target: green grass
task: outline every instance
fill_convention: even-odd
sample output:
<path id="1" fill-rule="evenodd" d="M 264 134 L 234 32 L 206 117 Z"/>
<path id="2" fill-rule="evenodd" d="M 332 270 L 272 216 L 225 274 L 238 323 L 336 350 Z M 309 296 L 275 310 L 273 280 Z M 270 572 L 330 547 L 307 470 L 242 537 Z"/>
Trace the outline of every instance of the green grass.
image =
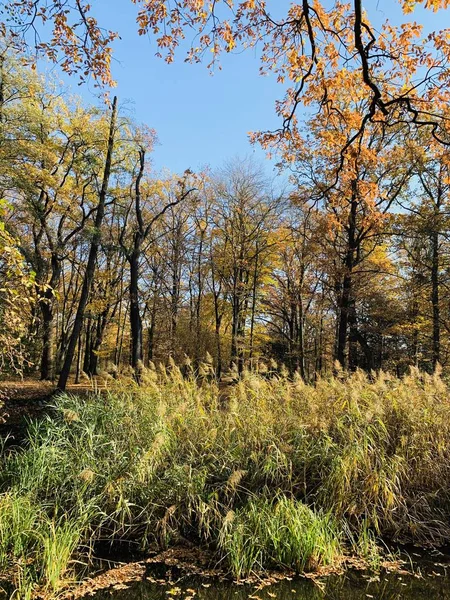
<path id="1" fill-rule="evenodd" d="M 80 398 L 64 395 L 58 397 L 53 415 L 30 425 L 27 444 L 19 451 L 2 450 L 0 469 L 0 569 L 12 579 L 21 598 L 39 589 L 54 595 L 74 577 L 74 560 L 88 562 L 89 553 L 98 539 L 137 541 L 143 549 L 155 544 L 165 548 L 185 538 L 208 546 L 237 578 L 262 568 L 289 567 L 300 571 L 331 563 L 344 548 L 366 558 L 375 567 L 379 556 L 377 540 L 408 541 L 420 544 L 443 543 L 450 534 L 450 398 L 448 386 L 440 377 L 415 372 L 401 380 L 382 373 L 371 380 L 363 374 L 319 380 L 315 386 L 305 385 L 300 378 L 268 378 L 248 373 L 222 396 L 214 382 L 184 379 L 176 367 L 169 370 L 146 371 L 142 388 L 123 380 L 106 394 Z"/>
<path id="2" fill-rule="evenodd" d="M 219 548 L 226 557 L 234 576 L 238 578 L 255 571 L 260 571 L 268 567 L 294 569 L 298 572 L 312 570 L 320 565 L 329 565 L 336 561 L 342 552 L 339 530 L 330 517 L 316 513 L 303 503 L 283 495 L 272 500 L 262 499 L 250 500 L 239 510 L 226 514 L 219 536 Z"/>

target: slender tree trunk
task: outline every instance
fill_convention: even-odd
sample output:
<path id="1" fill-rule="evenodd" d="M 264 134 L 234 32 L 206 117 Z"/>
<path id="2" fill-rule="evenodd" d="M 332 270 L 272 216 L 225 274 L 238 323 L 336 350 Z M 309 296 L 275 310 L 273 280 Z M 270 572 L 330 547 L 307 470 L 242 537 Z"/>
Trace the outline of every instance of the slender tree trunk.
<path id="1" fill-rule="evenodd" d="M 253 357 L 254 343 L 254 331 L 256 311 L 257 295 L 258 280 L 259 252 L 256 253 L 252 285 L 252 301 L 251 305 L 250 326 L 249 352 L 250 363 Z"/>
<path id="2" fill-rule="evenodd" d="M 153 361 L 154 355 L 155 328 L 155 314 L 152 310 L 150 325 L 148 329 L 147 352 L 148 356 L 147 361 L 148 366 Z"/>
<path id="3" fill-rule="evenodd" d="M 83 372 L 89 375 L 90 373 L 89 365 L 92 345 L 91 339 L 92 335 L 92 322 L 90 314 L 86 322 L 85 331 L 85 348 L 83 364 Z"/>
<path id="4" fill-rule="evenodd" d="M 81 362 L 82 344 L 82 335 L 80 335 L 78 341 L 77 359 L 76 364 L 76 369 L 75 384 L 78 384 L 80 381 Z"/>
<path id="5" fill-rule="evenodd" d="M 200 362 L 202 347 L 201 348 L 202 330 L 201 315 L 203 291 L 202 263 L 204 239 L 205 233 L 204 229 L 201 229 L 198 255 L 197 270 L 197 294 L 195 310 L 196 324 L 196 338 L 195 361 L 197 369 Z"/>
<path id="6" fill-rule="evenodd" d="M 54 352 L 55 338 L 54 321 L 53 304 L 51 300 L 47 301 L 41 301 L 41 309 L 43 329 L 42 341 L 43 341 L 40 370 L 40 380 L 52 380 L 54 376 Z"/>
<path id="7" fill-rule="evenodd" d="M 343 281 L 342 292 L 340 301 L 339 322 L 337 336 L 337 359 L 342 368 L 346 368 L 347 363 L 346 358 L 347 336 L 348 331 L 349 317 L 352 323 L 355 328 L 354 315 L 350 314 L 352 310 L 353 294 L 353 275 L 354 261 L 356 246 L 356 217 L 357 211 L 356 182 L 353 182 L 353 193 L 347 227 L 348 245 L 344 263 L 345 271 Z M 352 350 L 352 368 L 354 365 L 354 347 Z"/>
<path id="8" fill-rule="evenodd" d="M 412 361 L 414 366 L 418 367 L 419 363 L 419 343 L 418 326 L 417 326 L 419 314 L 419 306 L 418 301 L 416 297 L 414 297 L 412 308 L 412 321 L 413 325 L 412 346 Z M 416 294 L 415 290 L 413 293 Z"/>
<path id="9" fill-rule="evenodd" d="M 432 234 L 432 255 L 431 276 L 432 290 L 431 294 L 432 308 L 433 333 L 432 354 L 432 364 L 434 371 L 440 360 L 440 317 L 439 294 L 439 235 L 437 230 L 434 230 Z"/>
<path id="10" fill-rule="evenodd" d="M 343 368 L 346 368 L 346 354 L 347 338 L 348 322 L 351 292 L 352 279 L 350 274 L 346 273 L 344 277 L 340 302 L 339 320 L 337 336 L 337 360 Z"/>
<path id="11" fill-rule="evenodd" d="M 244 371 L 245 361 L 244 345 L 248 306 L 248 301 L 249 299 L 247 294 L 249 279 L 249 271 L 240 268 L 240 280 L 238 299 L 237 326 L 236 346 L 237 354 L 237 359 L 238 373 L 240 374 Z"/>
<path id="12" fill-rule="evenodd" d="M 241 373 L 243 366 L 243 341 L 245 324 L 243 324 L 243 302 L 242 297 L 244 293 L 244 272 L 242 267 L 235 267 L 233 281 L 232 308 L 232 327 L 231 350 L 231 362 L 237 364 L 238 372 Z M 239 256 L 239 262 L 243 262 L 243 257 Z"/>
<path id="13" fill-rule="evenodd" d="M 123 284 L 123 267 L 122 270 L 122 277 L 120 280 L 120 289 L 119 296 L 120 300 L 119 301 L 117 321 L 117 328 L 116 341 L 114 351 L 114 355 L 113 362 L 114 360 L 114 365 L 118 366 L 118 361 L 119 345 L 122 328 L 121 320 L 122 316 L 123 292 L 124 285 Z"/>
<path id="14" fill-rule="evenodd" d="M 170 327 L 171 337 L 171 345 L 170 352 L 172 356 L 175 354 L 176 341 L 176 337 L 178 325 L 178 311 L 179 307 L 180 285 L 180 281 L 178 269 L 178 261 L 174 268 L 173 274 L 171 294 L 171 298 L 170 315 L 171 323 Z"/>
<path id="15" fill-rule="evenodd" d="M 89 375 L 98 375 L 99 367 L 99 351 L 103 341 L 104 333 L 108 322 L 109 306 L 99 315 L 95 329 L 95 333 L 92 342 L 90 351 L 89 364 Z"/>
<path id="16" fill-rule="evenodd" d="M 120 341 L 118 347 L 117 359 L 117 363 L 116 363 L 118 367 L 119 368 L 121 360 L 123 348 L 123 344 L 125 332 L 126 323 L 128 318 L 129 302 L 128 302 L 125 307 L 124 318 L 123 326 L 121 327 L 120 336 Z"/>
<path id="17" fill-rule="evenodd" d="M 117 97 L 114 97 L 112 109 L 106 159 L 101 190 L 99 196 L 99 202 L 97 208 L 95 222 L 95 229 L 91 244 L 78 307 L 63 366 L 58 383 L 58 389 L 64 391 L 66 387 L 69 376 L 77 343 L 81 330 L 85 311 L 94 276 L 97 256 L 101 238 L 101 232 L 105 211 L 105 207 L 111 169 L 116 124 L 117 108 Z"/>
<path id="18" fill-rule="evenodd" d="M 131 338 L 131 365 L 135 372 L 136 379 L 139 381 L 139 366 L 142 361 L 142 321 L 140 313 L 138 284 L 139 278 L 139 252 L 134 251 L 130 256 L 130 316 Z"/>
<path id="19" fill-rule="evenodd" d="M 351 291 L 351 295 L 348 310 L 349 338 L 348 365 L 350 371 L 355 371 L 358 367 L 358 329 L 357 324 L 355 300 L 353 292 L 353 285 Z"/>
<path id="20" fill-rule="evenodd" d="M 211 261 L 212 293 L 213 291 L 214 307 L 215 330 L 216 352 L 216 376 L 220 379 L 222 371 L 222 362 L 221 339 L 220 333 L 222 317 L 220 310 L 219 302 L 221 286 L 220 284 L 217 290 L 216 285 L 216 276 L 214 262 L 211 255 L 210 259 Z"/>
<path id="21" fill-rule="evenodd" d="M 298 293 L 298 298 L 297 302 L 298 306 L 297 325 L 297 343 L 298 365 L 299 371 L 301 376 L 303 380 L 306 380 L 305 356 L 304 339 L 304 331 L 305 319 L 302 294 L 304 273 L 302 268 L 301 278 L 301 282 L 300 289 Z"/>
<path id="22" fill-rule="evenodd" d="M 379 349 L 378 356 L 378 369 L 380 372 L 383 368 L 383 355 L 384 337 L 382 333 L 380 333 L 380 336 L 378 348 Z"/>
<path id="23" fill-rule="evenodd" d="M 323 326 L 323 316 L 321 316 L 320 321 L 318 338 L 316 355 L 315 370 L 314 374 L 316 379 L 320 375 L 322 374 L 323 366 L 323 337 L 324 333 Z M 316 338 L 317 340 L 317 335 Z"/>
<path id="24" fill-rule="evenodd" d="M 295 341 L 297 336 L 295 318 L 296 320 L 296 311 L 295 302 L 291 300 L 289 312 L 287 311 L 286 321 L 288 334 L 288 348 L 289 368 L 292 376 L 298 367 L 298 357 L 296 349 L 296 343 Z"/>
<path id="25" fill-rule="evenodd" d="M 56 252 L 52 252 L 51 263 L 51 277 L 48 286 L 39 302 L 42 316 L 43 330 L 43 343 L 40 370 L 40 376 L 41 380 L 52 380 L 55 375 L 55 362 L 54 355 L 56 344 L 56 334 L 54 318 L 55 294 L 60 282 L 61 274 L 61 260 Z"/>

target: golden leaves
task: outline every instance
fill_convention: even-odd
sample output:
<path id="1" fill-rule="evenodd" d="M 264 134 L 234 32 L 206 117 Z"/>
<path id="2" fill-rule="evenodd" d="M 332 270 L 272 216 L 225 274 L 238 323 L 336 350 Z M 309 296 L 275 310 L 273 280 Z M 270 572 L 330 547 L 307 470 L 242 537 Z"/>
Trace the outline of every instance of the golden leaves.
<path id="1" fill-rule="evenodd" d="M 449 0 L 401 0 L 401 4 L 405 15 L 414 11 L 417 5 L 423 4 L 425 9 L 432 10 L 434 13 L 441 9 L 446 9 L 450 4 Z"/>

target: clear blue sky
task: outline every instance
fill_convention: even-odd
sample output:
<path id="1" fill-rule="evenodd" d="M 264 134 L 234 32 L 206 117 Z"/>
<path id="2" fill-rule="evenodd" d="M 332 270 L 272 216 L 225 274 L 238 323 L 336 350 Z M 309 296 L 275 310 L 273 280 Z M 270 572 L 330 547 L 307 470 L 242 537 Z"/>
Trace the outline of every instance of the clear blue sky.
<path id="1" fill-rule="evenodd" d="M 155 42 L 149 37 L 138 37 L 136 22 L 137 7 L 128 0 L 94 0 L 92 12 L 104 27 L 120 32 L 121 39 L 114 43 L 113 75 L 118 84 L 116 90 L 121 104 L 135 113 L 136 119 L 156 129 L 160 143 L 155 150 L 153 161 L 156 170 L 165 167 L 178 172 L 190 167 L 194 169 L 207 165 L 218 167 L 226 160 L 238 155 L 253 154 L 263 162 L 266 154 L 257 146 L 250 146 L 248 139 L 248 131 L 275 128 L 280 125 L 274 110 L 275 99 L 283 92 L 272 77 L 262 77 L 258 74 L 259 62 L 257 54 L 251 50 L 239 55 L 227 55 L 222 58 L 223 69 L 211 75 L 204 64 L 195 65 L 184 63 L 184 54 L 181 48 L 174 63 L 168 64 L 154 55 L 157 50 Z M 95 91 L 91 83 L 82 93 L 86 99 Z"/>
<path id="2" fill-rule="evenodd" d="M 207 165 L 218 167 L 229 158 L 253 154 L 263 162 L 265 154 L 260 148 L 251 146 L 248 141 L 248 131 L 274 129 L 280 126 L 274 107 L 275 100 L 283 96 L 284 87 L 276 83 L 274 76 L 262 77 L 258 74 L 259 62 L 257 52 L 252 50 L 239 54 L 222 56 L 223 69 L 211 76 L 205 64 L 195 65 L 183 63 L 184 55 L 180 50 L 174 63 L 170 65 L 155 57 L 156 44 L 150 37 L 138 37 L 136 22 L 137 7 L 129 0 L 92 0 L 92 13 L 103 27 L 118 31 L 122 37 L 114 45 L 113 75 L 118 83 L 117 92 L 121 104 L 133 111 L 136 119 L 156 129 L 160 142 L 154 153 L 153 162 L 156 169 L 167 168 L 178 173 L 189 167 L 194 169 Z M 366 4 L 371 19 L 376 26 L 387 17 L 396 24 L 401 17 L 401 12 L 396 0 L 367 0 Z M 410 18 L 426 24 L 426 29 L 445 27 L 450 11 L 436 15 L 427 11 L 419 10 Z M 92 102 L 96 93 L 92 83 L 78 89 L 74 80 L 73 89 Z M 285 11 L 291 3 L 286 0 L 269 0 L 268 5 L 274 4 L 278 11 Z M 266 169 L 271 172 L 273 165 L 269 162 Z"/>

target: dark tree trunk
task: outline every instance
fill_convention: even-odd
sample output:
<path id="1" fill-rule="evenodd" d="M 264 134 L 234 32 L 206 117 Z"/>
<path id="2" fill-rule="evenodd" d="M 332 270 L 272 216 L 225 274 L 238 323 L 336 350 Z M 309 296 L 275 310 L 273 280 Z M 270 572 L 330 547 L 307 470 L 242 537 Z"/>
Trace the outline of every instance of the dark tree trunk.
<path id="1" fill-rule="evenodd" d="M 96 325 L 92 342 L 90 351 L 89 364 L 89 376 L 98 375 L 99 366 L 99 351 L 103 341 L 103 336 L 108 322 L 109 306 L 99 315 Z"/>
<path id="2" fill-rule="evenodd" d="M 78 341 L 77 359 L 76 364 L 76 369 L 75 384 L 78 384 L 80 381 L 81 362 L 82 342 L 82 335 L 80 335 Z"/>
<path id="3" fill-rule="evenodd" d="M 235 267 L 234 271 L 233 284 L 232 309 L 232 327 L 231 350 L 231 362 L 236 364 L 240 374 L 243 370 L 244 362 L 243 348 L 245 331 L 245 315 L 244 304 L 245 302 L 243 297 L 246 292 L 246 286 L 245 273 L 243 267 Z M 243 256 L 239 256 L 239 262 L 243 263 Z"/>
<path id="4" fill-rule="evenodd" d="M 90 358 L 92 346 L 92 321 L 90 315 L 86 322 L 85 333 L 85 348 L 83 364 L 83 372 L 89 375 L 90 367 L 89 369 L 90 362 Z"/>
<path id="5" fill-rule="evenodd" d="M 130 256 L 130 316 L 131 338 L 131 365 L 135 372 L 136 379 L 139 381 L 139 366 L 142 361 L 142 321 L 140 313 L 138 284 L 139 280 L 139 252 L 133 252 Z"/>
<path id="6" fill-rule="evenodd" d="M 349 338 L 348 365 L 349 370 L 353 372 L 357 370 L 358 364 L 358 331 L 356 313 L 355 299 L 353 293 L 351 293 L 350 303 L 348 309 Z"/>
<path id="7" fill-rule="evenodd" d="M 44 299 L 40 304 L 41 312 L 42 316 L 43 332 L 42 338 L 43 342 L 40 369 L 40 380 L 52 380 L 54 376 L 54 358 L 55 336 L 54 319 L 53 302 L 50 298 L 48 301 Z"/>
<path id="8" fill-rule="evenodd" d="M 200 234 L 200 238 L 198 254 L 197 271 L 197 294 L 195 310 L 196 336 L 195 363 L 196 369 L 199 366 L 202 352 L 202 346 L 201 342 L 202 338 L 202 327 L 201 318 L 202 306 L 203 288 L 202 265 L 204 238 L 205 233 L 204 229 L 201 229 Z"/>
<path id="9" fill-rule="evenodd" d="M 344 263 L 345 271 L 343 281 L 342 292 L 339 305 L 339 320 L 337 336 L 337 359 L 342 368 L 346 368 L 347 363 L 346 358 L 347 336 L 349 323 L 349 318 L 352 323 L 353 329 L 353 336 L 356 337 L 356 316 L 354 313 L 353 272 L 355 259 L 356 241 L 356 220 L 357 210 L 356 181 L 353 184 L 353 193 L 347 227 L 347 250 Z M 355 367 L 355 354 L 356 352 L 353 346 L 351 354 L 352 363 L 351 367 Z"/>
<path id="10" fill-rule="evenodd" d="M 339 306 L 339 320 L 337 336 L 337 360 L 343 368 L 346 368 L 346 357 L 347 335 L 349 311 L 351 296 L 351 292 L 352 278 L 350 273 L 346 273 L 344 277 L 341 296 Z"/>
<path id="11" fill-rule="evenodd" d="M 78 307 L 63 366 L 58 383 L 58 389 L 64 391 L 66 387 L 69 376 L 77 343 L 82 327 L 85 310 L 92 285 L 101 237 L 101 232 L 105 211 L 105 207 L 111 169 L 116 124 L 117 106 L 117 97 L 114 97 L 110 125 L 107 152 L 102 184 L 96 213 L 95 224 L 95 230 L 92 239 Z"/>
<path id="12" fill-rule="evenodd" d="M 324 335 L 323 326 L 323 315 L 320 320 L 319 332 L 318 337 L 316 354 L 315 369 L 314 375 L 316 379 L 322 373 L 323 365 L 323 333 Z M 316 338 L 317 340 L 317 335 Z"/>
<path id="13" fill-rule="evenodd" d="M 297 305 L 298 303 L 297 326 L 297 332 L 296 341 L 298 361 L 298 367 L 300 375 L 304 381 L 306 378 L 305 360 L 304 335 L 304 322 L 305 320 L 302 293 L 299 290 Z M 303 280 L 303 273 L 302 278 Z"/>
<path id="14" fill-rule="evenodd" d="M 440 317 L 439 294 L 439 235 L 436 229 L 432 234 L 432 254 L 431 277 L 432 289 L 431 293 L 432 309 L 433 334 L 432 343 L 432 362 L 433 370 L 435 370 L 440 360 Z"/>
<path id="15" fill-rule="evenodd" d="M 219 301 L 221 290 L 221 284 L 217 290 L 216 285 L 216 275 L 214 265 L 214 263 L 211 259 L 212 268 L 211 272 L 212 280 L 212 287 L 214 303 L 214 320 L 215 330 L 216 352 L 216 376 L 220 379 L 222 372 L 222 361 L 221 338 L 220 330 L 221 330 L 222 315 L 220 311 Z"/>
<path id="16" fill-rule="evenodd" d="M 51 263 L 51 277 L 48 286 L 45 291 L 39 302 L 42 316 L 43 328 L 43 343 L 40 370 L 40 376 L 41 380 L 53 380 L 55 373 L 55 357 L 54 359 L 56 333 L 54 319 L 55 291 L 58 288 L 61 276 L 61 259 L 56 252 L 52 252 Z"/>

